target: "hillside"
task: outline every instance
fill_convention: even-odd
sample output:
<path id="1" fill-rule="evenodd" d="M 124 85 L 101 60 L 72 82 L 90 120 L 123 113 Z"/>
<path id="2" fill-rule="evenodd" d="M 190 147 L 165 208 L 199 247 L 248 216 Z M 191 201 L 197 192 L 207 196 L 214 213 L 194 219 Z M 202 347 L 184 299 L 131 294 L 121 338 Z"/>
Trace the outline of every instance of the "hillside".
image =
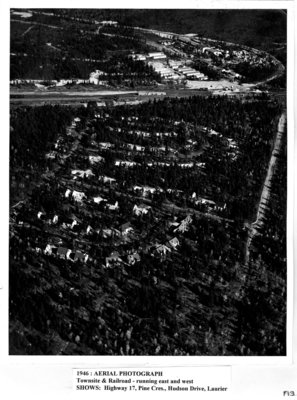
<path id="1" fill-rule="evenodd" d="M 100 20 L 106 19 L 116 20 L 122 23 L 135 26 L 146 27 L 179 33 L 198 33 L 214 39 L 234 41 L 236 37 L 236 42 L 254 47 L 263 49 L 275 42 L 281 43 L 286 41 L 286 15 L 285 11 L 275 10 L 203 10 L 181 9 L 177 10 L 171 9 L 118 9 L 114 10 L 110 9 L 106 10 L 91 9 L 89 10 L 62 10 L 66 14 L 79 17 L 92 18 Z"/>

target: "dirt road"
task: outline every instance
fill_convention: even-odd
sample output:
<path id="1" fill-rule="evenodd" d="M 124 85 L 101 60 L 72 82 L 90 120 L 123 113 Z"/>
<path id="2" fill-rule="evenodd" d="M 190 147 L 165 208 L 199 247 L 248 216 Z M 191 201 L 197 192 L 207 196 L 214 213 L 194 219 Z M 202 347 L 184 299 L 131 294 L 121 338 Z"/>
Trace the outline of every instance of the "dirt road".
<path id="1" fill-rule="evenodd" d="M 263 226 L 264 222 L 263 220 L 265 216 L 267 209 L 267 205 L 269 202 L 271 194 L 271 184 L 273 176 L 276 171 L 276 168 L 278 161 L 277 155 L 279 154 L 281 147 L 283 134 L 286 128 L 286 111 L 284 111 L 279 119 L 278 128 L 271 157 L 269 164 L 265 181 L 263 187 L 258 207 L 256 220 L 251 224 L 249 237 L 247 242 L 246 249 L 245 261 L 247 266 L 249 260 L 250 252 L 250 248 L 254 237 L 258 234 L 258 230 Z"/>

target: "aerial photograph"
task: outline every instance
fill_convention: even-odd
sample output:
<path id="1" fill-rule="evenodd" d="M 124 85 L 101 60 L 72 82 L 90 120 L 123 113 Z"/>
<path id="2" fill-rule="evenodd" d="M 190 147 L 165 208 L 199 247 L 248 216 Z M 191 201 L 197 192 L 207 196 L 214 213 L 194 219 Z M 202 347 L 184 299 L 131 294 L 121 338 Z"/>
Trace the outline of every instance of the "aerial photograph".
<path id="1" fill-rule="evenodd" d="M 279 9 L 156 9 L 10 8 L 10 19 L 9 268 L 9 355 L 112 356 L 287 356 L 287 11 Z"/>

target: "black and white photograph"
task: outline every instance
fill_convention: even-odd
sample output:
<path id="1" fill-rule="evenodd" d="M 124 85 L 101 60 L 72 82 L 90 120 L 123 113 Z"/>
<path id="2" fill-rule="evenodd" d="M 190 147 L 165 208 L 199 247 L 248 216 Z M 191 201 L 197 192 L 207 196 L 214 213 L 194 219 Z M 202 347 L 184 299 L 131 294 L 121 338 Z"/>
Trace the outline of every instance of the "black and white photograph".
<path id="1" fill-rule="evenodd" d="M 110 8 L 10 8 L 9 159 L 9 356 L 193 356 L 280 357 L 288 355 L 287 306 L 288 262 L 287 236 L 287 9 L 184 9 Z"/>

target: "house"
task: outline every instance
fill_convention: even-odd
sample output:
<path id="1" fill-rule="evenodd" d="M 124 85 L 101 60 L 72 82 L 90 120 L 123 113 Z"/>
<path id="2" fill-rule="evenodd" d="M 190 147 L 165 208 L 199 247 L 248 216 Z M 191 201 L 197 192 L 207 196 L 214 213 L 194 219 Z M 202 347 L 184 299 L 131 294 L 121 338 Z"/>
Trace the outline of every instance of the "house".
<path id="1" fill-rule="evenodd" d="M 74 262 L 79 261 L 85 263 L 86 263 L 89 257 L 87 254 L 85 254 L 78 250 L 77 249 L 74 253 Z"/>
<path id="2" fill-rule="evenodd" d="M 114 228 L 104 228 L 106 229 L 102 229 L 102 232 L 101 230 L 103 237 L 103 238 L 114 237 L 112 236 L 119 237 L 121 236 L 121 232 L 118 230 Z M 100 233 L 100 231 L 97 232 Z"/>
<path id="3" fill-rule="evenodd" d="M 107 20 L 105 21 L 100 21 L 100 24 L 105 25 L 115 25 L 113 26 L 120 24 L 116 21 L 111 20 Z"/>
<path id="4" fill-rule="evenodd" d="M 78 225 L 78 223 L 76 219 L 74 219 L 71 224 L 70 226 L 72 230 L 74 227 L 74 226 Z"/>
<path id="5" fill-rule="evenodd" d="M 162 52 L 150 52 L 152 53 L 148 53 L 148 57 L 153 59 L 156 60 L 163 59 L 163 60 L 167 58 L 167 56 Z"/>
<path id="6" fill-rule="evenodd" d="M 57 248 L 56 246 L 49 244 L 48 243 L 44 251 L 44 254 L 48 255 L 52 255 L 53 254 L 53 250 Z"/>
<path id="7" fill-rule="evenodd" d="M 86 234 L 88 234 L 92 232 L 93 230 L 93 229 L 89 224 L 86 230 Z"/>
<path id="8" fill-rule="evenodd" d="M 55 159 L 57 154 L 57 152 L 55 151 L 51 151 L 53 152 L 50 152 L 45 155 L 46 159 Z"/>
<path id="9" fill-rule="evenodd" d="M 57 256 L 64 260 L 69 259 L 71 252 L 71 250 L 64 247 L 58 247 L 57 252 Z"/>
<path id="10" fill-rule="evenodd" d="M 145 147 L 139 145 L 133 144 L 128 143 L 127 146 L 127 148 L 133 151 L 133 150 L 141 152 L 144 152 L 145 148 Z"/>
<path id="11" fill-rule="evenodd" d="M 227 204 L 225 203 L 222 205 L 216 205 L 215 208 L 216 211 L 221 211 L 226 210 L 227 206 Z"/>
<path id="12" fill-rule="evenodd" d="M 77 177 L 83 178 L 87 177 L 87 178 L 91 176 L 94 176 L 94 173 L 89 169 L 85 171 L 83 170 L 74 170 L 70 173 L 73 175 L 75 175 L 74 180 Z"/>
<path id="13" fill-rule="evenodd" d="M 130 232 L 133 231 L 133 227 L 131 226 L 130 222 L 126 222 L 128 223 L 123 224 L 120 226 L 120 230 L 122 234 L 122 235 L 126 235 Z"/>
<path id="14" fill-rule="evenodd" d="M 133 187 L 133 190 L 136 191 L 141 191 L 144 197 L 148 196 L 149 192 L 151 194 L 154 194 L 155 193 L 157 189 L 152 187 L 146 186 L 137 186 L 137 185 Z M 161 189 L 160 191 L 162 191 Z"/>
<path id="15" fill-rule="evenodd" d="M 111 253 L 109 257 L 106 257 L 106 267 L 109 267 L 115 264 L 122 262 L 122 258 L 121 260 L 119 253 L 116 251 L 115 251 Z"/>
<path id="16" fill-rule="evenodd" d="M 178 239 L 179 238 L 173 237 L 175 238 L 170 239 L 168 243 L 169 243 L 172 248 L 174 249 L 178 248 L 176 247 L 179 246 L 180 243 Z"/>
<path id="17" fill-rule="evenodd" d="M 132 253 L 134 254 L 129 254 L 127 258 L 128 260 L 129 265 L 131 265 L 135 264 L 135 263 L 140 261 L 141 259 L 138 253 Z"/>
<path id="18" fill-rule="evenodd" d="M 89 160 L 90 164 L 94 165 L 95 164 L 100 163 L 105 161 L 104 157 L 98 156 L 89 156 Z"/>
<path id="19" fill-rule="evenodd" d="M 118 210 L 119 208 L 118 201 L 116 201 L 114 205 L 110 204 L 106 204 L 106 206 L 109 210 L 114 211 Z"/>
<path id="20" fill-rule="evenodd" d="M 143 205 L 138 206 L 135 204 L 133 208 L 133 214 L 137 215 L 138 216 L 147 214 L 151 209 L 151 206 L 147 206 Z"/>
<path id="21" fill-rule="evenodd" d="M 82 203 L 82 201 L 85 197 L 86 199 L 86 197 L 85 193 L 76 191 L 73 191 L 72 195 L 73 199 L 77 202 Z"/>
<path id="22" fill-rule="evenodd" d="M 115 162 L 115 166 L 133 167 L 134 166 L 138 165 L 140 164 L 133 161 L 128 161 L 118 160 L 116 161 Z"/>
<path id="23" fill-rule="evenodd" d="M 146 56 L 142 54 L 133 54 L 131 55 L 132 59 L 139 61 L 144 61 L 146 60 Z"/>
<path id="24" fill-rule="evenodd" d="M 102 149 L 109 149 L 115 146 L 113 145 L 115 144 L 113 144 L 109 142 L 100 142 L 99 145 Z"/>
<path id="25" fill-rule="evenodd" d="M 171 252 L 171 249 L 167 246 L 163 244 L 157 244 L 155 249 L 158 254 L 165 255 L 169 252 Z"/>
<path id="26" fill-rule="evenodd" d="M 112 184 L 116 182 L 116 179 L 106 176 L 99 176 L 99 181 L 103 181 L 103 183 L 107 183 Z"/>
<path id="27" fill-rule="evenodd" d="M 200 204 L 205 205 L 209 208 L 214 208 L 216 204 L 214 201 L 208 199 L 200 198 L 195 202 L 196 205 Z"/>
<path id="28" fill-rule="evenodd" d="M 103 232 L 102 233 L 103 238 L 105 238 L 112 237 L 113 233 L 112 229 L 102 229 L 102 231 L 98 230 L 97 233 Z"/>
<path id="29" fill-rule="evenodd" d="M 105 202 L 108 201 L 100 196 L 96 197 L 94 197 L 93 200 L 95 203 L 100 204 L 101 202 Z"/>
<path id="30" fill-rule="evenodd" d="M 206 164 L 203 162 L 196 162 L 196 166 L 200 168 L 204 168 Z"/>
<path id="31" fill-rule="evenodd" d="M 192 221 L 192 218 L 189 214 L 185 219 L 181 221 L 180 225 L 175 229 L 174 228 L 174 232 L 178 231 L 183 233 L 184 232 L 188 230 L 189 226 Z"/>
<path id="32" fill-rule="evenodd" d="M 144 186 L 143 189 L 143 195 L 146 197 L 149 193 L 151 194 L 155 194 L 157 191 L 162 192 L 163 192 L 163 189 L 159 188 L 157 189 L 152 187 L 146 186 Z"/>
<path id="33" fill-rule="evenodd" d="M 169 220 L 168 225 L 169 228 L 173 226 L 174 227 L 176 228 L 177 227 L 180 225 L 178 222 L 174 221 L 170 221 Z"/>
<path id="34" fill-rule="evenodd" d="M 93 82 L 93 84 L 98 85 L 100 81 L 100 76 L 106 74 L 103 71 L 97 70 L 95 72 L 91 72 L 90 74 L 89 81 L 92 85 Z"/>
<path id="35" fill-rule="evenodd" d="M 37 218 L 42 220 L 46 219 L 43 217 L 45 217 L 45 213 L 40 211 L 39 211 L 37 215 Z"/>
<path id="36" fill-rule="evenodd" d="M 193 168 L 194 164 L 193 162 L 189 162 L 187 163 L 183 163 L 177 164 L 180 166 L 178 167 L 185 168 Z"/>

